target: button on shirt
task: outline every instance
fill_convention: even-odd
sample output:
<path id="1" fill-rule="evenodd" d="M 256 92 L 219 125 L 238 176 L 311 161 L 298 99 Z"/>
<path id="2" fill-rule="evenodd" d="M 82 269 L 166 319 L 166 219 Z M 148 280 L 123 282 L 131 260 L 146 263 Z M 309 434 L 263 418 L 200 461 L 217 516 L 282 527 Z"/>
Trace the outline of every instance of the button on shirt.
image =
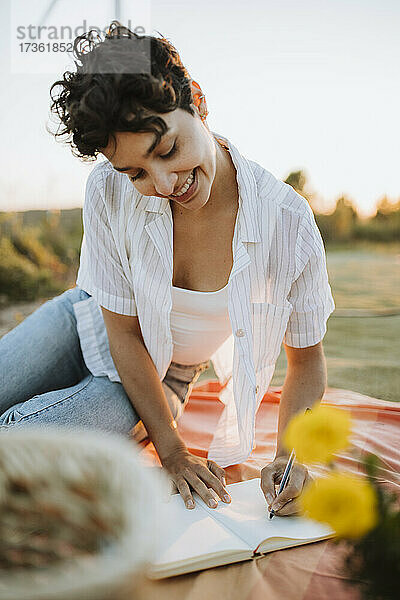
<path id="1" fill-rule="evenodd" d="M 335 307 L 328 279 L 323 241 L 307 200 L 254 161 L 245 158 L 226 137 L 211 132 L 227 145 L 237 173 L 239 204 L 233 239 L 233 264 L 228 283 L 228 310 L 233 333 L 210 358 L 223 388 L 219 395 L 224 407 L 207 455 L 223 467 L 245 461 L 254 447 L 255 416 L 260 402 L 270 383 L 282 342 L 294 347 L 305 347 L 317 344 L 325 336 L 327 319 Z M 100 305 L 116 313 L 138 316 L 145 345 L 162 381 L 172 359 L 173 345 L 170 327 L 172 299 L 173 249 L 173 221 L 169 200 L 155 196 L 143 196 L 135 188 L 126 175 L 118 173 L 107 159 L 95 167 L 88 177 L 83 210 L 84 235 L 76 284 L 93 296 L 74 305 L 82 352 L 89 371 L 98 376 L 108 376 L 111 381 L 121 382 L 110 354 L 107 335 Z"/>

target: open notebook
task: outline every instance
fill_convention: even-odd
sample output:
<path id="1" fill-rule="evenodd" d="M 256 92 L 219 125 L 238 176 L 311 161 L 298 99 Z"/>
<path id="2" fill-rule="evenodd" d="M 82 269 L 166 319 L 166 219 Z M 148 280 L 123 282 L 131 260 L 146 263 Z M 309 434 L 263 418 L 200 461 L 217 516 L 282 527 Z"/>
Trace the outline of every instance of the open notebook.
<path id="1" fill-rule="evenodd" d="M 227 488 L 232 498 L 230 505 L 220 501 L 217 508 L 211 509 L 194 493 L 196 508 L 191 510 L 186 508 L 180 495 L 173 495 L 168 503 L 164 503 L 160 509 L 160 522 L 169 524 L 160 536 L 157 555 L 148 572 L 150 578 L 157 579 L 251 559 L 256 556 L 276 550 L 313 542 L 332 537 L 335 533 L 325 525 L 300 517 L 275 517 L 271 520 L 268 519 L 268 508 L 260 486 L 260 478 L 228 485 Z"/>

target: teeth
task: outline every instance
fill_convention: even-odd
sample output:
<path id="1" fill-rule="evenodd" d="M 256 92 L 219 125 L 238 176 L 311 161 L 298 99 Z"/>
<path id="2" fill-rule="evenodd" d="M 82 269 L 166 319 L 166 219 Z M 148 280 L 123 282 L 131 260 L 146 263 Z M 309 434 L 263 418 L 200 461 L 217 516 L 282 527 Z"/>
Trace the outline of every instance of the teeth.
<path id="1" fill-rule="evenodd" d="M 190 186 L 193 182 L 194 178 L 194 169 L 192 172 L 185 183 L 177 194 L 173 194 L 172 196 L 174 197 L 178 197 L 184 194 L 188 190 Z"/>

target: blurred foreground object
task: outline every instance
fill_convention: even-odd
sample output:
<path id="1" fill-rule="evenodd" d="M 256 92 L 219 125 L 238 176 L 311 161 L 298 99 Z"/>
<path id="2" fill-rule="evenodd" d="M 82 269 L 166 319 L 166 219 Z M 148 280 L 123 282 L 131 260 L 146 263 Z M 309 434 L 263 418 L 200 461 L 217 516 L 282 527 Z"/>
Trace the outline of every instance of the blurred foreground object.
<path id="1" fill-rule="evenodd" d="M 132 592 L 153 556 L 157 522 L 157 507 L 168 486 L 160 474 L 156 478 L 153 469 L 145 468 L 133 443 L 119 436 L 100 432 L 54 427 L 41 428 L 31 427 L 23 430 L 2 430 L 0 434 L 0 600 L 94 600 L 132 598 Z"/>
<path id="2" fill-rule="evenodd" d="M 286 448 L 293 447 L 297 457 L 305 462 L 327 464 L 329 473 L 307 482 L 299 500 L 301 511 L 311 519 L 329 525 L 336 533 L 336 543 L 341 544 L 344 549 L 343 573 L 349 576 L 349 583 L 358 587 L 359 596 L 364 600 L 397 600 L 399 596 L 400 566 L 400 498 L 398 491 L 389 491 L 379 475 L 386 463 L 377 455 L 363 450 L 358 474 L 341 473 L 336 464 L 336 453 L 351 445 L 351 436 L 355 428 L 348 411 L 316 404 L 309 413 L 295 415 L 288 424 L 284 434 Z"/>

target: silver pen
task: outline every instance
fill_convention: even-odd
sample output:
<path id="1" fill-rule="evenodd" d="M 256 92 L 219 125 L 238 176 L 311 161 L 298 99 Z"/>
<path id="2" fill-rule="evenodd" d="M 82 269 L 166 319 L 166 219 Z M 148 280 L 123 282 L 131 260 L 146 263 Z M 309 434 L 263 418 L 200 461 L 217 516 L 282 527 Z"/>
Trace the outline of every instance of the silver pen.
<path id="1" fill-rule="evenodd" d="M 291 452 L 281 480 L 277 496 L 283 491 L 287 484 L 290 474 L 295 459 L 295 455 L 294 448 Z M 274 510 L 273 509 L 269 511 L 269 519 L 272 519 L 275 514 Z"/>

